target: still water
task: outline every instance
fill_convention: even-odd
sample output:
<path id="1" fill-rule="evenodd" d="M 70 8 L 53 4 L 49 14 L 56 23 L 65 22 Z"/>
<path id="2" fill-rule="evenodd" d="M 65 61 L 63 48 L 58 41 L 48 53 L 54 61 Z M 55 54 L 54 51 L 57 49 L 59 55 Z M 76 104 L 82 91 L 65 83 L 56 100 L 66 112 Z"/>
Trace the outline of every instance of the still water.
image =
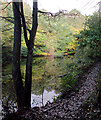
<path id="1" fill-rule="evenodd" d="M 59 96 L 61 89 L 61 77 L 57 77 L 66 73 L 67 73 L 67 64 L 71 62 L 73 59 L 73 57 L 56 58 L 50 57 L 36 57 L 38 58 L 33 58 L 32 75 L 32 86 L 31 105 L 32 107 L 45 105 L 48 101 L 51 102 Z M 15 94 L 13 85 L 12 74 L 11 76 L 12 68 L 12 64 L 9 64 L 4 67 L 3 68 L 3 79 L 2 90 L 2 94 L 5 102 L 7 100 L 14 104 L 15 96 Z M 26 66 L 26 59 L 22 59 L 24 60 L 21 60 L 21 69 L 23 81 L 24 81 Z"/>

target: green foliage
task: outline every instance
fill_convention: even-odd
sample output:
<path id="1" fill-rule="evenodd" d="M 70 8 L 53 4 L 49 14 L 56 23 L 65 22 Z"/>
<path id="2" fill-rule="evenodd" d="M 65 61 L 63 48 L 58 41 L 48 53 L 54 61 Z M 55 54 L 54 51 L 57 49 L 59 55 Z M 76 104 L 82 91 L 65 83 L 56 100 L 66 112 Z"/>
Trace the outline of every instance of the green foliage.
<path id="1" fill-rule="evenodd" d="M 2 8 L 4 8 L 6 9 L 2 10 L 2 16 L 3 18 L 1 19 L 2 25 L 2 52 L 3 50 L 2 55 L 3 53 L 2 57 L 3 55 L 2 63 L 4 64 L 8 62 L 11 62 L 12 56 L 12 50 L 14 35 L 14 23 L 13 25 L 14 20 L 13 15 L 12 4 L 10 4 L 6 7 L 6 6 L 8 3 L 8 1 L 7 0 L 5 1 L 1 2 L 6 4 L 2 4 Z M 25 13 L 27 24 L 29 27 L 30 25 L 31 17 L 30 19 L 31 13 L 31 8 L 25 3 L 24 2 Z M 24 37 L 22 34 L 22 46 L 21 51 L 22 49 L 21 55 L 26 56 L 27 52 L 26 48 L 24 47 L 26 47 L 24 39 Z M 4 19 L 5 18 L 7 19 Z"/>
<path id="2" fill-rule="evenodd" d="M 78 34 L 75 35 L 76 38 L 78 42 L 77 43 L 76 53 L 75 55 L 74 62 L 70 62 L 68 66 L 69 70 L 67 69 L 69 71 L 67 75 L 63 77 L 62 82 L 63 91 L 67 91 L 73 88 L 74 87 L 76 82 L 77 82 L 78 78 L 78 77 L 81 73 L 82 75 L 83 69 L 85 69 L 91 65 L 89 64 L 91 64 L 95 61 L 100 59 L 101 57 L 101 38 L 100 31 L 101 29 L 100 22 L 101 24 L 98 13 L 94 13 L 94 15 L 88 17 L 88 19 L 85 24 L 86 25 L 84 30 L 83 30 Z"/>
<path id="3" fill-rule="evenodd" d="M 90 60 L 94 60 L 100 57 L 101 57 L 101 46 L 100 48 L 101 44 L 101 40 L 100 29 L 101 31 L 100 21 L 98 13 L 94 13 L 94 15 L 89 17 L 85 24 L 86 26 L 84 27 L 86 27 L 82 32 L 81 30 L 80 34 L 76 35 L 76 37 L 78 41 L 77 56 L 79 56 L 80 59 L 80 57 L 85 61 Z"/>
<path id="4" fill-rule="evenodd" d="M 71 22 L 70 23 L 74 21 L 74 18 L 67 18 L 64 16 L 58 16 L 54 18 L 50 16 L 49 15 L 49 19 L 47 16 L 40 16 L 39 19 L 39 29 L 42 29 L 44 34 L 46 38 L 44 40 L 45 45 L 48 51 L 51 52 L 53 49 L 54 55 L 56 51 L 56 53 L 62 52 L 66 52 L 66 48 L 68 48 L 68 46 L 72 47 L 71 48 L 73 47 L 69 45 L 72 42 L 72 44 L 74 40 L 75 42 L 75 38 L 74 38 L 73 34 L 76 33 L 77 29 L 78 28 L 74 29 L 75 28 L 71 27 L 73 25 L 68 23 Z M 69 22 L 68 21 L 68 19 L 70 19 Z M 74 41 L 74 45 L 75 43 Z"/>
<path id="5" fill-rule="evenodd" d="M 80 74 L 80 70 L 79 65 L 76 65 L 73 60 L 71 64 L 70 62 L 67 66 L 67 68 L 68 74 L 62 78 L 62 89 L 63 87 L 62 92 L 66 91 L 65 92 L 69 90 L 74 88 L 76 83 L 78 79 L 78 75 Z"/>
<path id="6" fill-rule="evenodd" d="M 1 19 L 2 27 L 2 46 L 10 46 L 11 48 L 12 44 L 11 45 L 13 38 L 13 27 L 14 25 L 6 20 L 7 19 Z M 4 17 L 8 17 L 8 20 L 14 21 L 13 20 L 12 16 L 13 17 L 12 5 L 10 4 L 7 8 L 2 11 L 2 16 Z M 5 8 L 5 5 L 7 4 L 2 4 L 2 8 Z M 7 2 L 7 1 L 6 0 L 6 2 Z M 5 3 L 5 2 L 4 1 L 4 3 Z"/>
<path id="7" fill-rule="evenodd" d="M 71 88 L 73 88 L 68 84 L 66 84 L 66 87 Z"/>
<path id="8" fill-rule="evenodd" d="M 12 51 L 10 47 L 4 47 L 3 45 L 2 50 L 2 60 L 3 62 L 2 63 L 3 65 L 7 63 L 12 61 Z"/>
<path id="9" fill-rule="evenodd" d="M 76 9 L 72 9 L 69 13 L 70 14 L 80 14 L 80 11 Z"/>
<path id="10" fill-rule="evenodd" d="M 23 46 L 21 48 L 21 55 L 26 57 L 27 55 L 27 48 Z"/>
<path id="11" fill-rule="evenodd" d="M 75 32 L 76 34 L 78 30 L 82 28 L 82 24 L 84 20 L 83 17 L 76 18 L 74 19 L 73 17 L 69 17 L 63 16 L 65 15 L 55 17 L 44 15 L 39 13 L 38 16 L 38 28 L 35 40 L 34 53 L 32 54 L 41 55 L 53 55 L 58 56 L 63 55 L 63 52 L 66 52 L 67 48 L 72 49 L 70 48 L 75 47 L 75 39 L 73 35 Z M 2 19 L 2 46 L 11 47 L 11 51 L 12 50 L 13 42 L 14 34 L 13 36 L 14 30 L 13 31 L 14 26 L 13 23 L 10 22 L 6 20 Z M 31 17 L 32 12 L 30 7 L 28 4 L 24 3 L 24 11 L 27 24 L 27 27 L 31 27 L 31 24 L 30 24 L 32 20 Z M 14 21 L 13 16 L 12 8 L 12 4 L 11 4 L 2 12 L 2 16 L 5 17 L 11 17 L 10 20 Z M 22 42 L 21 54 L 22 56 L 26 56 L 27 54 L 26 43 L 25 45 L 24 35 L 22 34 L 21 42 Z M 3 4 L 3 9 L 5 6 L 5 4 Z M 79 25 L 78 23 L 77 21 L 79 21 Z M 28 31 L 28 35 L 29 37 L 29 33 Z M 44 9 L 43 11 L 45 11 Z M 71 43 L 73 44 L 70 44 Z"/>

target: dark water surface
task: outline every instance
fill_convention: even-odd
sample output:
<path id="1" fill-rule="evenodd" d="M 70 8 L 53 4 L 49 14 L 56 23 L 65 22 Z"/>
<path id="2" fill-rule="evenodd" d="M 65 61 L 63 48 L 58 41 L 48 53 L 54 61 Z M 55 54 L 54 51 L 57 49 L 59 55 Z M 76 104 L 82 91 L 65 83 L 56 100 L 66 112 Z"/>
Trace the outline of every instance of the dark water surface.
<path id="1" fill-rule="evenodd" d="M 64 75 L 63 74 L 67 73 L 67 64 L 69 64 L 72 60 L 73 62 L 73 57 L 55 58 L 51 57 L 45 58 L 47 57 L 39 57 L 37 58 L 33 58 L 33 62 L 32 73 L 33 74 L 32 79 L 32 94 L 31 99 L 32 107 L 36 106 L 40 106 L 44 105 L 49 101 L 51 102 L 59 96 L 61 89 L 61 77 L 57 77 L 60 75 Z M 3 68 L 3 79 L 2 90 L 2 94 L 4 101 L 4 103 L 7 99 L 9 102 L 14 104 L 15 96 L 14 88 L 13 86 L 12 73 L 11 75 L 12 69 L 12 64 L 9 64 L 4 67 Z M 24 81 L 26 66 L 26 59 L 23 59 L 21 62 L 21 70 L 23 79 Z"/>

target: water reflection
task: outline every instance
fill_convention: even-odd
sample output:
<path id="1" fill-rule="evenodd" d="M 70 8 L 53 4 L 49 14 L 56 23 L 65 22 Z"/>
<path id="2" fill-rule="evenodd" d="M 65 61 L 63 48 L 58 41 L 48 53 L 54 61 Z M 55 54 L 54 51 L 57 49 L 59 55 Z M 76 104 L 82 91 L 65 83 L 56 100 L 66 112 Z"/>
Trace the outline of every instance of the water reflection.
<path id="1" fill-rule="evenodd" d="M 53 90 L 49 92 L 46 90 L 44 90 L 42 94 L 43 95 L 36 95 L 32 93 L 31 100 L 31 107 L 40 106 L 44 106 L 47 102 L 51 102 L 57 98 L 59 94 L 56 94 L 54 90 Z"/>
<path id="2" fill-rule="evenodd" d="M 48 101 L 52 102 L 53 99 L 59 95 L 60 91 L 61 82 L 61 78 L 57 77 L 58 76 L 67 73 L 67 63 L 68 63 L 72 60 L 69 58 L 65 57 L 61 59 L 62 58 L 56 58 L 50 57 L 47 58 L 43 57 L 33 58 L 32 75 L 32 95 L 31 99 L 33 104 L 32 103 L 32 108 L 33 106 L 37 106 L 46 105 L 44 104 Z M 12 69 L 11 64 L 7 65 L 8 66 L 3 67 L 3 97 L 8 96 L 10 96 L 9 100 L 12 100 L 12 102 L 15 98 L 14 90 L 13 86 L 13 82 L 11 73 Z M 23 79 L 24 81 L 26 66 L 26 61 L 25 59 L 21 61 L 21 70 Z"/>

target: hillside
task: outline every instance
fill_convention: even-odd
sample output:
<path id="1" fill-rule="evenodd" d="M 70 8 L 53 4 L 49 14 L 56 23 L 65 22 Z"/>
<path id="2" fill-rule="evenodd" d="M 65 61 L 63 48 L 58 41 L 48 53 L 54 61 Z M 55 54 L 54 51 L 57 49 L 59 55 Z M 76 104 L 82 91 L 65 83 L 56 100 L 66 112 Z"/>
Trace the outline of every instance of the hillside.
<path id="1" fill-rule="evenodd" d="M 76 41 L 74 35 L 84 28 L 85 16 L 81 15 L 82 14 L 77 15 L 70 12 L 71 13 L 63 14 L 59 15 L 55 17 L 50 15 L 39 13 L 38 16 L 38 28 L 35 42 L 34 51 L 33 55 L 52 55 L 59 56 L 64 55 L 64 52 L 67 52 L 69 48 L 71 51 L 71 52 L 75 49 Z M 2 10 L 2 14 L 4 18 L 2 20 L 2 38 L 3 56 L 3 62 L 7 62 L 7 57 L 11 60 L 12 53 L 13 39 L 14 38 L 13 33 L 13 17 L 12 4 L 10 4 L 3 12 Z M 31 8 L 25 2 L 24 6 L 24 10 L 26 21 L 29 29 L 31 26 L 31 24 L 30 24 L 32 20 L 31 15 Z M 26 57 L 27 53 L 27 50 L 23 34 L 22 35 L 22 39 L 21 56 L 22 56 Z M 6 20 L 5 17 L 8 17 Z M 9 51 L 9 53 L 6 52 Z"/>

